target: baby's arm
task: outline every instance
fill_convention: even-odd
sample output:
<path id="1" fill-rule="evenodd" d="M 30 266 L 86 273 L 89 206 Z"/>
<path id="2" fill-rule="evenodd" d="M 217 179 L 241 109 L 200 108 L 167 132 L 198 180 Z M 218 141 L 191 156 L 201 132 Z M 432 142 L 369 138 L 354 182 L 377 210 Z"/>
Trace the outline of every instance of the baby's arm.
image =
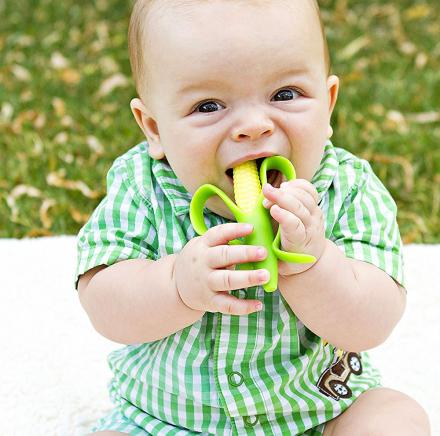
<path id="1" fill-rule="evenodd" d="M 113 341 L 124 344 L 133 344 L 153 341 L 164 337 L 194 323 L 203 316 L 203 312 L 191 309 L 184 304 L 176 291 L 172 276 L 175 259 L 176 255 L 170 255 L 156 261 L 141 259 L 126 260 L 118 262 L 110 266 L 100 266 L 89 271 L 80 278 L 78 285 L 79 298 L 94 327 L 100 334 Z"/>
<path id="2" fill-rule="evenodd" d="M 90 270 L 80 278 L 78 289 L 81 303 L 95 328 L 99 333 L 111 340 L 125 344 L 134 344 L 154 341 L 170 335 L 192 324 L 201 318 L 206 311 L 217 312 L 239 315 L 252 313 L 261 308 L 257 307 L 258 301 L 239 299 L 229 294 L 230 290 L 260 285 L 268 280 L 267 272 L 259 270 L 234 271 L 231 267 L 236 264 L 259 261 L 266 256 L 265 251 L 258 251 L 258 247 L 239 245 L 227 245 L 228 241 L 247 235 L 252 230 L 243 224 L 229 223 L 211 228 L 205 235 L 193 239 L 187 243 L 180 253 L 166 256 L 156 261 L 142 259 L 124 260 L 108 267 L 102 266 Z"/>
<path id="3" fill-rule="evenodd" d="M 287 302 L 298 317 L 309 329 L 335 346 L 349 351 L 360 351 L 374 347 L 382 343 L 389 335 L 402 316 L 405 306 L 405 291 L 383 270 L 369 263 L 347 257 L 335 243 L 325 238 L 324 219 L 322 212 L 318 205 L 319 197 L 313 185 L 307 181 L 298 179 L 281 185 L 280 189 L 270 189 L 269 185 L 262 188 L 267 200 L 266 205 L 274 219 L 280 223 L 282 247 L 285 251 L 302 252 L 314 255 L 318 260 L 315 264 L 296 265 L 282 262 L 279 269 L 279 289 Z M 379 227 L 376 232 L 390 227 L 387 222 L 395 216 L 383 205 L 381 213 L 384 222 L 370 224 Z M 365 246 L 358 242 L 359 251 L 376 249 L 365 241 Z M 357 237 L 348 233 L 346 237 L 349 241 Z M 364 187 L 364 191 L 368 192 L 368 187 Z M 361 196 L 355 200 L 360 201 Z"/>
<path id="4" fill-rule="evenodd" d="M 287 302 L 295 313 L 308 328 L 338 348 L 353 351 L 360 351 L 372 348 L 384 342 L 400 319 L 405 309 L 406 298 L 405 291 L 386 273 L 372 264 L 346 257 L 334 243 L 327 239 L 325 248 L 319 260 L 313 267 L 302 273 L 283 277 L 280 276 L 279 283 L 280 290 Z"/>

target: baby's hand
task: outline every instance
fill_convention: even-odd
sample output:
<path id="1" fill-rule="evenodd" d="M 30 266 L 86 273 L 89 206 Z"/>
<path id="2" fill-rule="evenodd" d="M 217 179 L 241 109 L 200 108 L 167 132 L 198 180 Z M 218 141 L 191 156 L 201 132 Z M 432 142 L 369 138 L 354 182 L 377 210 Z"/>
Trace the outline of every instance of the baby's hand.
<path id="1" fill-rule="evenodd" d="M 254 270 L 233 270 L 235 264 L 260 261 L 267 257 L 266 248 L 247 245 L 228 245 L 229 241 L 250 234 L 253 227 L 238 223 L 228 223 L 213 227 L 204 234 L 189 241 L 178 255 L 175 262 L 174 275 L 175 284 L 182 300 L 188 307 L 196 310 L 236 315 L 245 315 L 261 309 L 261 303 L 257 300 L 238 299 L 228 292 L 232 290 L 265 284 L 269 279 L 269 273 L 266 269 Z"/>
<path id="2" fill-rule="evenodd" d="M 297 179 L 280 184 L 280 188 L 275 188 L 268 184 L 263 185 L 263 193 L 266 198 L 263 202 L 264 207 L 270 208 L 270 215 L 280 224 L 281 247 L 283 251 L 311 254 L 318 260 L 322 255 L 326 243 L 323 214 L 318 205 L 319 197 L 315 187 L 309 182 L 303 179 Z M 299 264 L 284 262 L 279 262 L 279 275 L 286 276 L 301 273 L 310 268 L 314 264 Z"/>

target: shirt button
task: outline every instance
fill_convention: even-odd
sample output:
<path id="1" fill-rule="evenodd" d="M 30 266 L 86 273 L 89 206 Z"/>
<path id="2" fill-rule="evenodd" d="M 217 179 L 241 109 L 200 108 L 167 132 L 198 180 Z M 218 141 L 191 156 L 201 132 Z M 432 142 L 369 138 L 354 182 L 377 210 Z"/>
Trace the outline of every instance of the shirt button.
<path id="1" fill-rule="evenodd" d="M 258 421 L 258 416 L 247 416 L 243 418 L 246 427 L 252 427 L 256 425 Z"/>
<path id="2" fill-rule="evenodd" d="M 241 373 L 233 371 L 234 372 L 229 373 L 228 376 L 228 380 L 230 385 L 236 387 L 240 386 L 243 383 L 244 379 L 243 375 Z"/>

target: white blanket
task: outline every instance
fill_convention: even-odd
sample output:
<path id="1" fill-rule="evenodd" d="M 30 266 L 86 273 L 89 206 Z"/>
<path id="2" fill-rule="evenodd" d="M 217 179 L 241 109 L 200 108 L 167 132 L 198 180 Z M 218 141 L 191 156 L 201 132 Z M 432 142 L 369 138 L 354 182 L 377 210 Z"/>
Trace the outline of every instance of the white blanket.
<path id="1" fill-rule="evenodd" d="M 76 253 L 74 236 L 22 240 L 0 239 L 0 295 L 1 301 L 0 328 L 1 357 L 0 400 L 0 436 L 84 435 L 92 423 L 111 408 L 106 385 L 111 375 L 106 363 L 106 355 L 112 350 L 122 346 L 107 340 L 94 331 L 78 300 L 73 284 Z M 409 394 L 422 404 L 429 413 L 434 435 L 440 435 L 440 308 L 439 280 L 436 276 L 440 269 L 440 246 L 408 245 L 404 249 L 408 290 L 408 305 L 405 315 L 387 342 L 370 353 L 383 372 L 383 384 Z"/>

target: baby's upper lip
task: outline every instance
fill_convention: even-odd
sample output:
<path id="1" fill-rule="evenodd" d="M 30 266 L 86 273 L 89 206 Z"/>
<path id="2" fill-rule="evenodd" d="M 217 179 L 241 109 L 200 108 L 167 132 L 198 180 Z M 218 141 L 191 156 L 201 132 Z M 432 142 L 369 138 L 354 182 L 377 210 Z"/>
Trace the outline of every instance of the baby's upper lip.
<path id="1" fill-rule="evenodd" d="M 275 153 L 273 152 L 267 152 L 263 151 L 263 152 L 249 154 L 241 157 L 240 158 L 233 161 L 226 166 L 226 170 L 231 169 L 235 167 L 244 162 L 257 159 L 275 155 Z"/>

